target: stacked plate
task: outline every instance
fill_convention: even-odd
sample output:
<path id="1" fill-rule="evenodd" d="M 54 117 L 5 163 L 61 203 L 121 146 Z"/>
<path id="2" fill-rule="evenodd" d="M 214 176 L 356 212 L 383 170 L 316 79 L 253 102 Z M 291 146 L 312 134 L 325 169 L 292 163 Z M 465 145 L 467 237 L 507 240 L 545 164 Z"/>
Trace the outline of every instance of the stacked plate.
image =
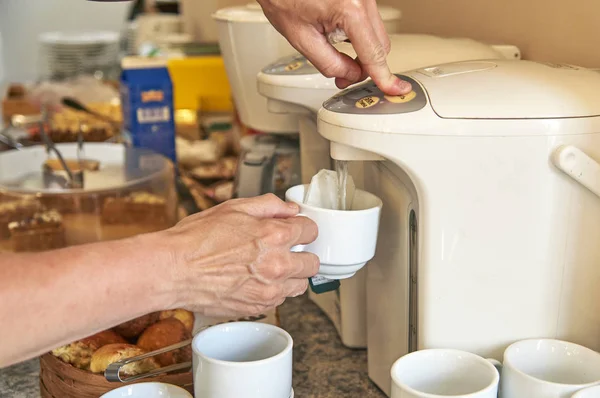
<path id="1" fill-rule="evenodd" d="M 114 32 L 94 31 L 96 32 L 47 32 L 40 35 L 39 40 L 41 48 L 41 60 L 45 69 L 42 73 L 46 78 L 55 79 L 67 78 L 84 74 L 103 75 L 112 74 L 119 65 L 119 54 L 120 46 L 118 33 Z"/>

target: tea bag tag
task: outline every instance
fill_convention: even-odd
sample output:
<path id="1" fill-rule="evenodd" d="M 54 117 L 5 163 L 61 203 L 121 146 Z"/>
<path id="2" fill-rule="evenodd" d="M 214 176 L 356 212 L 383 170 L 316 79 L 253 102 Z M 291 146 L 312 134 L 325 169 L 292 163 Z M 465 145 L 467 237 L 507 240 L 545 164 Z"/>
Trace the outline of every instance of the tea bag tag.
<path id="1" fill-rule="evenodd" d="M 316 294 L 320 294 L 335 290 L 339 288 L 340 284 L 340 280 L 332 280 L 319 275 L 309 278 L 309 284 L 312 291 Z"/>

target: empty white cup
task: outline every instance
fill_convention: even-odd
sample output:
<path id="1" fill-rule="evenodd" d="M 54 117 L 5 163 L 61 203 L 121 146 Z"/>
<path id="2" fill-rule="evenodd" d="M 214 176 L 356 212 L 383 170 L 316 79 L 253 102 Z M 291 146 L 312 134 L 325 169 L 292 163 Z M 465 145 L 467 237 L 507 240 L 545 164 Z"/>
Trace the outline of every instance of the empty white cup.
<path id="1" fill-rule="evenodd" d="M 286 200 L 297 203 L 300 208 L 300 214 L 309 218 L 318 225 L 318 238 L 308 245 L 300 245 L 293 248 L 294 251 L 301 251 L 310 252 L 317 255 L 321 261 L 318 275 L 330 279 L 343 279 L 351 277 L 374 257 L 377 240 L 382 202 L 377 196 L 362 190 L 355 191 L 351 210 L 334 210 L 321 208 L 309 205 L 303 203 L 305 192 L 310 185 L 306 184 L 289 188 L 286 193 Z"/>
<path id="2" fill-rule="evenodd" d="M 193 398 L 193 396 L 184 389 L 180 387 L 171 384 L 156 382 L 145 382 L 143 383 L 135 383 L 118 388 L 104 394 L 99 398 Z"/>
<path id="3" fill-rule="evenodd" d="M 391 369 L 392 383 L 391 398 L 440 398 L 444 397 L 465 398 L 497 398 L 499 374 L 493 363 L 498 363 L 492 360 L 487 360 L 472 353 L 449 349 L 427 349 L 408 354 L 402 357 L 395 362 Z"/>
<path id="4" fill-rule="evenodd" d="M 504 360 L 501 371 L 500 398 L 569 398 L 576 392 L 585 388 L 600 384 L 600 354 L 590 349 L 573 343 L 550 339 L 531 339 L 517 342 L 509 346 L 504 353 Z"/>
<path id="5" fill-rule="evenodd" d="M 572 398 L 600 398 L 600 385 L 583 389 L 573 395 Z"/>
<path id="6" fill-rule="evenodd" d="M 273 325 L 255 322 L 234 322 L 213 326 L 202 331 L 195 336 L 192 343 L 195 398 L 288 398 L 293 396 L 292 385 L 292 352 L 293 342 L 291 336 L 284 330 Z"/>

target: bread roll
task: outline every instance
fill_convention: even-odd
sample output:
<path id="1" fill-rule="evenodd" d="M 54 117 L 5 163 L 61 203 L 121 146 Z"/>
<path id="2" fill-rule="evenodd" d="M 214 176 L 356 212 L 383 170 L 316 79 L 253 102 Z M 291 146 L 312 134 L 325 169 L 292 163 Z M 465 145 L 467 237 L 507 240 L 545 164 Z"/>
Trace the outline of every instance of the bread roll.
<path id="1" fill-rule="evenodd" d="M 81 369 L 89 370 L 91 358 L 93 353 L 100 348 L 108 344 L 121 343 L 126 343 L 125 339 L 112 330 L 107 330 L 96 334 L 61 347 L 52 350 L 52 354 L 63 361 Z"/>
<path id="2" fill-rule="evenodd" d="M 193 330 L 195 320 L 195 316 L 192 312 L 182 309 L 177 309 L 173 310 L 167 310 L 159 312 L 159 319 L 162 320 L 170 318 L 174 318 L 177 319 L 183 323 L 187 331 L 191 334 Z"/>
<path id="3" fill-rule="evenodd" d="M 116 362 L 146 353 L 147 351 L 137 346 L 129 344 L 110 344 L 102 347 L 93 354 L 91 359 L 90 370 L 95 373 L 103 373 L 109 365 Z M 150 357 L 139 361 L 133 362 L 122 367 L 121 372 L 123 375 L 130 376 L 149 372 L 160 367 L 154 357 Z"/>
<path id="4" fill-rule="evenodd" d="M 133 339 L 137 337 L 149 326 L 158 321 L 158 313 L 154 312 L 131 320 L 127 322 L 120 324 L 113 329 L 122 336 L 128 339 Z"/>
<path id="5" fill-rule="evenodd" d="M 174 318 L 167 318 L 156 323 L 147 328 L 138 339 L 137 345 L 147 351 L 153 351 L 182 341 L 191 338 L 191 334 L 186 328 L 182 322 Z M 192 354 L 191 346 L 190 345 L 159 355 L 155 357 L 161 366 L 166 366 L 191 360 Z"/>

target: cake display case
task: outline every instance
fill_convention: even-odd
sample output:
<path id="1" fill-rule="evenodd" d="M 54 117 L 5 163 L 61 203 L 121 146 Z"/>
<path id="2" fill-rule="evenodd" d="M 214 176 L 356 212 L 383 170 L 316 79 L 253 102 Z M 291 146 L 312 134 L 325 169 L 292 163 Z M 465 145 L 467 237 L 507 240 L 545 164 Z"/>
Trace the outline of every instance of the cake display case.
<path id="1" fill-rule="evenodd" d="M 126 147 L 120 144 L 100 143 L 87 143 L 81 147 L 71 143 L 55 145 L 59 153 L 48 151 L 45 146 L 35 146 L 0 153 L 0 252 L 6 251 L 25 252 L 40 251 L 87 243 L 118 239 L 167 228 L 177 223 L 177 198 L 174 167 L 171 161 L 162 156 L 148 150 Z"/>

